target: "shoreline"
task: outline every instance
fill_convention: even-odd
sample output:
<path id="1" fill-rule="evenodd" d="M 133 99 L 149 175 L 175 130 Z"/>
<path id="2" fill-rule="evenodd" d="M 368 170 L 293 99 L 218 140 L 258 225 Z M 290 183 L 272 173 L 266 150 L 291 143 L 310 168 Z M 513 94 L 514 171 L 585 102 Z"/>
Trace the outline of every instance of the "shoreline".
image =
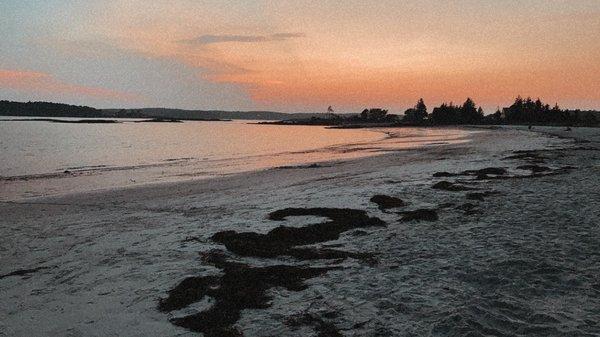
<path id="1" fill-rule="evenodd" d="M 375 133 L 373 140 L 335 144 L 320 148 L 312 148 L 303 150 L 245 156 L 225 159 L 200 160 L 196 158 L 188 158 L 170 159 L 156 163 L 122 166 L 99 165 L 79 167 L 68 167 L 63 171 L 5 177 L 0 177 L 0 183 L 4 183 L 8 194 L 0 199 L 4 202 L 14 202 L 64 196 L 89 192 L 82 189 L 88 184 L 90 192 L 107 192 L 124 188 L 142 188 L 155 185 L 185 183 L 210 179 L 225 178 L 234 175 L 264 170 L 289 169 L 295 166 L 301 167 L 313 165 L 334 165 L 341 162 L 381 155 L 391 151 L 402 151 L 406 149 L 415 149 L 447 143 L 457 143 L 468 141 L 469 131 L 459 128 L 441 128 L 438 130 L 449 130 L 448 134 L 441 134 L 432 139 L 418 139 L 427 136 L 419 134 L 419 129 L 415 129 L 416 134 L 414 143 L 403 141 L 406 135 L 400 134 L 394 129 L 364 129 L 364 132 Z M 50 187 L 54 185 L 69 184 L 73 190 L 55 192 L 49 195 L 18 195 L 11 191 L 19 188 L 18 184 L 22 184 L 26 188 L 35 191 L 35 183 Z M 237 166 L 224 170 L 219 166 L 219 162 L 234 162 Z M 148 179 L 150 175 L 164 174 L 167 169 L 173 172 L 158 179 Z M 114 177 L 121 179 L 121 185 L 116 185 L 111 181 Z M 312 154 L 310 159 L 306 154 Z M 267 164 L 262 163 L 266 158 Z"/>
<path id="2" fill-rule="evenodd" d="M 593 325 L 584 322 L 600 319 L 597 267 L 600 262 L 597 191 L 600 133 L 587 130 L 572 130 L 579 142 L 564 138 L 563 130 L 533 130 L 555 133 L 553 137 L 512 128 L 473 133 L 472 142 L 400 151 L 328 165 L 250 172 L 222 178 L 49 198 L 25 203 L 0 203 L 1 222 L 0 294 L 1 329 L 14 336 L 82 334 L 193 336 L 207 326 L 197 326 L 216 304 L 233 316 L 240 315 L 231 326 L 249 336 L 281 335 L 306 336 L 325 328 L 343 335 L 378 333 L 401 336 L 433 334 L 521 334 L 564 335 L 595 332 Z M 262 272 L 269 272 L 281 286 L 256 289 L 242 283 L 218 283 L 226 290 L 253 289 L 247 293 L 270 298 L 260 308 L 235 306 L 217 291 L 193 304 L 176 301 L 177 289 L 204 292 L 201 288 L 188 290 L 185 281 L 222 282 L 218 275 L 252 274 L 257 284 L 263 284 Z M 269 239 L 281 225 L 301 232 L 328 222 L 339 223 L 337 238 L 321 235 L 307 246 L 280 247 L 263 253 L 246 247 L 255 239 L 238 239 L 237 235 Z M 210 332 L 229 327 L 212 325 Z M 288 280 L 291 271 L 298 279 Z M 345 216 L 363 221 L 354 223 Z"/>
<path id="3" fill-rule="evenodd" d="M 294 165 L 286 165 L 225 174 L 220 176 L 208 176 L 204 178 L 186 180 L 157 182 L 131 186 L 124 186 L 112 187 L 54 195 L 40 196 L 0 201 L 0 203 L 33 203 L 48 200 L 72 199 L 94 195 L 100 197 L 110 194 L 130 193 L 143 192 L 147 189 L 152 190 L 183 189 L 188 185 L 205 183 L 210 180 L 216 180 L 215 183 L 230 179 L 239 180 L 250 179 L 264 175 L 272 171 L 283 170 L 301 170 L 321 168 L 339 168 L 342 164 L 356 165 L 360 166 L 366 164 L 371 159 L 382 156 L 393 156 L 394 154 L 383 152 L 374 155 L 348 159 L 339 159 L 311 162 Z M 558 137 L 566 139 L 581 140 L 586 141 L 589 135 L 578 135 L 578 129 L 594 129 L 592 128 L 574 128 L 575 131 L 566 131 L 559 127 L 547 127 L 536 130 L 528 130 L 526 126 L 507 126 L 485 125 L 483 126 L 465 126 L 451 129 L 462 129 L 468 131 L 512 130 L 514 130 L 543 134 L 550 137 Z M 423 146 L 404 149 L 398 149 L 391 152 L 398 152 L 414 154 L 431 147 L 447 147 L 455 144 L 434 144 Z M 374 130 L 372 131 L 385 135 L 381 140 L 392 138 L 398 138 L 389 131 Z M 466 135 L 466 142 L 473 142 L 472 135 Z M 54 176 L 62 173 L 41 174 L 42 178 L 49 175 Z M 120 168 L 106 167 L 110 170 L 119 170 Z M 20 180 L 21 176 L 8 178 Z M 447 129 L 441 126 L 433 128 L 442 129 Z M 600 135 L 596 140 L 600 142 Z"/>

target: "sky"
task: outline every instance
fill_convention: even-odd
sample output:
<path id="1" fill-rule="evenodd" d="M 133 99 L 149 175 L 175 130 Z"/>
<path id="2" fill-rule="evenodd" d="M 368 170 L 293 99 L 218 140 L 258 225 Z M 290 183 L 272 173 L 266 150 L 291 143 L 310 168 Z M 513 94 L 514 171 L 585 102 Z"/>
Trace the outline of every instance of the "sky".
<path id="1" fill-rule="evenodd" d="M 508 106 L 517 95 L 539 97 L 546 102 L 570 108 L 600 109 L 600 0 L 466 0 L 444 1 L 421 0 L 335 1 L 275 1 L 131 0 L 127 1 L 105 0 L 0 0 L 0 99 L 23 101 L 43 100 L 94 106 L 101 108 L 164 107 L 189 109 L 266 110 L 290 112 L 325 112 L 330 105 L 338 112 L 356 112 L 368 107 L 383 107 L 400 114 L 422 97 L 430 108 L 445 101 L 460 103 L 470 96 L 490 114 L 498 106 Z"/>

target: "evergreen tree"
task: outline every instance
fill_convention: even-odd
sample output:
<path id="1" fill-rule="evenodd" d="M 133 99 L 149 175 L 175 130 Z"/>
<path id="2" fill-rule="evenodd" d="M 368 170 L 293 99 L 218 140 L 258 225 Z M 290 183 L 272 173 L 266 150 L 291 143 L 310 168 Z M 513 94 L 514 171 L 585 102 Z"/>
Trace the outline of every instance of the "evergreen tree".
<path id="1" fill-rule="evenodd" d="M 480 118 L 479 117 L 478 111 L 474 102 L 471 98 L 467 98 L 465 102 L 463 104 L 460 110 L 460 122 L 462 123 L 471 124 L 479 122 Z"/>
<path id="2" fill-rule="evenodd" d="M 406 121 L 412 123 L 421 123 L 428 117 L 427 108 L 424 102 L 423 98 L 420 98 L 414 107 L 406 110 L 405 112 L 404 121 Z"/>
<path id="3" fill-rule="evenodd" d="M 417 118 L 423 119 L 427 117 L 428 113 L 427 112 L 427 108 L 424 102 L 423 98 L 420 98 L 414 108 L 417 115 Z"/>

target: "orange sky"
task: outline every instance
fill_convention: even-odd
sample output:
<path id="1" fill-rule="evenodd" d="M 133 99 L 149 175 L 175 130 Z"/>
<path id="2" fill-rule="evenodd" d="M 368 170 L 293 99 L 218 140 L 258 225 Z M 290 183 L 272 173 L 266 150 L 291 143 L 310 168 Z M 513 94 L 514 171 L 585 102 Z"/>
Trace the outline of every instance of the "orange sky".
<path id="1" fill-rule="evenodd" d="M 24 91 L 32 91 L 52 93 L 56 94 L 65 93 L 77 95 L 127 101 L 135 101 L 140 98 L 134 95 L 120 92 L 98 87 L 92 87 L 76 85 L 62 82 L 54 78 L 49 74 L 36 72 L 26 71 L 4 70 L 0 69 L 0 87 L 8 87 Z"/>
<path id="2" fill-rule="evenodd" d="M 47 54 L 59 67 L 44 67 L 44 62 L 23 62 L 0 59 L 0 67 L 6 71 L 43 72 L 49 77 L 28 87 L 13 79 L 12 84 L 0 79 L 0 89 L 44 91 L 43 85 L 98 98 L 105 94 L 107 104 L 134 104 L 206 109 L 265 109 L 289 111 L 323 111 L 329 104 L 343 111 L 356 111 L 367 106 L 380 106 L 402 111 L 422 96 L 430 106 L 446 101 L 462 102 L 468 95 L 487 108 L 505 105 L 517 95 L 532 96 L 571 107 L 600 108 L 600 1 L 487 1 L 465 0 L 448 4 L 437 1 L 344 1 L 242 1 L 234 3 L 184 0 L 147 2 L 133 1 L 91 1 L 86 5 L 73 6 L 65 15 L 77 18 L 72 26 L 59 17 L 46 24 L 47 31 L 29 35 L 23 41 L 48 50 Z M 78 59 L 77 69 L 70 69 L 67 60 Z M 169 90 L 161 90 L 159 79 L 163 78 Z M 121 79 L 125 76 L 136 77 L 137 81 Z M 95 70 L 91 77 L 86 68 Z"/>

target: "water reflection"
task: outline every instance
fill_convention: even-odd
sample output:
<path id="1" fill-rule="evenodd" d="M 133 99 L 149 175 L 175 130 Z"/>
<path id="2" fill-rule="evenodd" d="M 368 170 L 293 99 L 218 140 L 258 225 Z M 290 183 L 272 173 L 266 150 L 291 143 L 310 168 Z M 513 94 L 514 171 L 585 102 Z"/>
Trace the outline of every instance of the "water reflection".
<path id="1" fill-rule="evenodd" d="M 246 121 L 220 122 L 148 123 L 90 124 L 67 124 L 61 123 L 0 121 L 0 172 L 1 200 L 11 200 L 26 197 L 74 192 L 158 182 L 204 178 L 253 170 L 367 156 L 389 151 L 442 142 L 464 141 L 467 132 L 460 130 L 404 128 L 400 129 L 329 129 L 319 126 L 291 126 L 250 124 Z"/>

